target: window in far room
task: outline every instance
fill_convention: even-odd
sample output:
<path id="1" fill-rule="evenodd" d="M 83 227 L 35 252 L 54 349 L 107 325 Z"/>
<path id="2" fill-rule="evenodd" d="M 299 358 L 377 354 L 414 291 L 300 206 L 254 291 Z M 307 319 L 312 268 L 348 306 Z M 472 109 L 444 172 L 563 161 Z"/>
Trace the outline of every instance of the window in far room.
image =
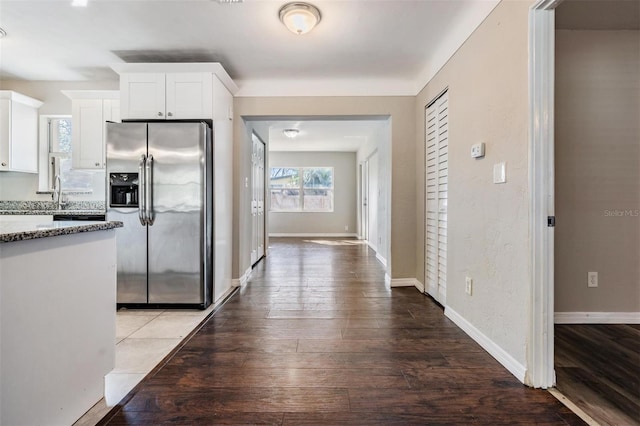
<path id="1" fill-rule="evenodd" d="M 275 212 L 333 212 L 334 179 L 333 174 L 335 170 L 331 167 L 271 167 L 270 172 L 270 211 Z"/>

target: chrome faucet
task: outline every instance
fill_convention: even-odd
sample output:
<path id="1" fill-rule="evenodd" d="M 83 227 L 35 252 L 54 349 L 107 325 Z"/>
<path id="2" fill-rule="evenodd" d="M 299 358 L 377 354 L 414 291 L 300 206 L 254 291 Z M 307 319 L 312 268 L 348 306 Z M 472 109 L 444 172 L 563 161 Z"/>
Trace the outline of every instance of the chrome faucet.
<path id="1" fill-rule="evenodd" d="M 61 210 L 66 204 L 62 193 L 61 182 L 60 174 L 56 174 L 54 181 L 53 192 L 52 197 L 56 204 L 56 209 Z"/>

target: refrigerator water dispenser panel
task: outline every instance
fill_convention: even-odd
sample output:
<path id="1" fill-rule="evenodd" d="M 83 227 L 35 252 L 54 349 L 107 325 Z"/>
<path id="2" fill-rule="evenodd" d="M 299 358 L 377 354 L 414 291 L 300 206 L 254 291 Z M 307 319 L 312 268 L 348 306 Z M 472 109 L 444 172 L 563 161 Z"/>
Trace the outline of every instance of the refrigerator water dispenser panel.
<path id="1" fill-rule="evenodd" d="M 138 208 L 138 186 L 139 182 L 138 177 L 138 173 L 109 173 L 110 189 L 110 207 L 127 207 Z"/>

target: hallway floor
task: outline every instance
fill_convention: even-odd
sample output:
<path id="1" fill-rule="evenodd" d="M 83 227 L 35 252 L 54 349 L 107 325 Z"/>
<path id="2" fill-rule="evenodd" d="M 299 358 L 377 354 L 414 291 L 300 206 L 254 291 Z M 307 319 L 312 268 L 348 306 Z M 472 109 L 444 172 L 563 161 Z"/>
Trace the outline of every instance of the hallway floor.
<path id="1" fill-rule="evenodd" d="M 640 325 L 610 324 L 555 324 L 555 367 L 557 378 L 557 389 L 602 426 L 611 425 L 640 426 Z"/>
<path id="2" fill-rule="evenodd" d="M 370 249 L 356 240 L 310 240 L 274 238 L 270 242 L 269 255 L 254 270 L 250 281 L 204 324 L 169 360 L 146 379 L 113 410 L 100 424 L 353 424 L 515 424 L 577 425 L 583 422 L 546 391 L 527 388 L 520 383 L 479 346 L 444 316 L 441 308 L 414 288 L 385 288 L 383 270 Z"/>

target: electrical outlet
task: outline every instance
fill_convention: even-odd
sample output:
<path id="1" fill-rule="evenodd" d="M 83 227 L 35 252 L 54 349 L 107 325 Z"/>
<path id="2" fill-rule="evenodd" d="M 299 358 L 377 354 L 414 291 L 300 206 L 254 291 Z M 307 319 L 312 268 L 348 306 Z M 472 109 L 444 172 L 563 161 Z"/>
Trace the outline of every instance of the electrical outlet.
<path id="1" fill-rule="evenodd" d="M 465 293 L 471 296 L 472 294 L 473 281 L 472 278 L 468 277 L 465 277 Z"/>
<path id="2" fill-rule="evenodd" d="M 588 287 L 598 287 L 598 272 L 588 272 Z"/>

